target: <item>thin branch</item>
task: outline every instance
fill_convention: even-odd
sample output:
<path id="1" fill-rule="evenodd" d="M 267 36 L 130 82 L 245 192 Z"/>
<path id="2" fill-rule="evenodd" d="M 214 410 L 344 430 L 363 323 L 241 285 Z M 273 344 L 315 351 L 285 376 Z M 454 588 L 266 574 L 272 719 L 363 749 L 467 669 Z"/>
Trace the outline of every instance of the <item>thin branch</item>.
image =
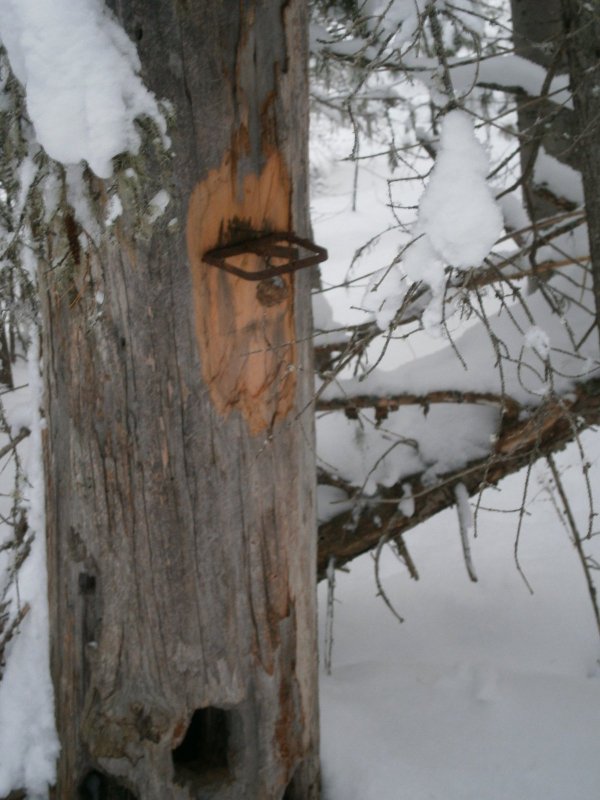
<path id="1" fill-rule="evenodd" d="M 571 533 L 572 541 L 578 555 L 583 570 L 599 636 L 600 636 L 600 610 L 598 604 L 597 591 L 592 578 L 587 556 L 584 551 L 581 537 L 565 490 L 554 460 L 552 454 L 549 454 L 546 459 L 551 471 L 560 498 L 563 505 L 564 511 Z"/>
<path id="2" fill-rule="evenodd" d="M 496 405 L 501 407 L 505 415 L 511 418 L 516 418 L 521 410 L 521 406 L 512 398 L 493 393 L 463 392 L 456 390 L 438 390 L 423 394 L 403 394 L 379 396 L 371 395 L 358 395 L 345 397 L 329 398 L 320 397 L 316 402 L 316 411 L 321 412 L 329 412 L 342 410 L 350 418 L 355 418 L 357 409 L 371 408 L 375 409 L 377 420 L 385 419 L 390 412 L 397 411 L 400 407 L 417 405 L 423 407 L 426 411 L 433 404 L 473 404 Z"/>
<path id="3" fill-rule="evenodd" d="M 31 431 L 27 427 L 22 427 L 17 435 L 9 441 L 9 443 L 1 448 L 0 449 L 0 459 L 9 453 L 14 451 L 18 444 L 30 435 Z"/>

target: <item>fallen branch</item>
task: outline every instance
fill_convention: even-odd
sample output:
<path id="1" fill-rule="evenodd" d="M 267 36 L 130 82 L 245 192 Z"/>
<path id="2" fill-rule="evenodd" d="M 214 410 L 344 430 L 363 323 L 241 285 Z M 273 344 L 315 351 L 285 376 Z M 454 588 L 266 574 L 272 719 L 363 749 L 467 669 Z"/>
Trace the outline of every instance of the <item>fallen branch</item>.
<path id="1" fill-rule="evenodd" d="M 521 409 L 518 403 L 510 397 L 492 393 L 462 392 L 455 390 L 439 390 L 423 394 L 403 394 L 382 396 L 362 395 L 334 398 L 318 398 L 316 402 L 316 412 L 344 411 L 348 418 L 356 418 L 358 409 L 371 408 L 375 409 L 377 419 L 383 419 L 391 412 L 397 411 L 400 407 L 418 405 L 426 410 L 433 404 L 475 404 L 496 405 L 502 408 L 505 416 L 516 419 Z"/>
<path id="2" fill-rule="evenodd" d="M 574 437 L 576 433 L 584 428 L 600 423 L 600 380 L 594 379 L 578 385 L 568 399 L 552 397 L 542 404 L 525 420 L 504 415 L 498 434 L 495 450 L 489 457 L 466 463 L 463 467 L 443 475 L 435 485 L 423 485 L 421 473 L 409 477 L 403 476 L 399 482 L 391 487 L 383 487 L 376 498 L 361 498 L 363 507 L 358 515 L 352 510 L 339 514 L 319 527 L 318 550 L 318 577 L 323 579 L 330 557 L 336 557 L 336 567 L 342 566 L 354 558 L 376 547 L 393 517 L 394 534 L 401 534 L 455 503 L 454 487 L 459 481 L 464 484 L 469 495 L 476 494 L 539 458 L 563 449 Z M 406 482 L 410 484 L 415 505 L 414 514 L 407 518 L 398 513 L 398 504 L 403 494 L 403 486 Z"/>

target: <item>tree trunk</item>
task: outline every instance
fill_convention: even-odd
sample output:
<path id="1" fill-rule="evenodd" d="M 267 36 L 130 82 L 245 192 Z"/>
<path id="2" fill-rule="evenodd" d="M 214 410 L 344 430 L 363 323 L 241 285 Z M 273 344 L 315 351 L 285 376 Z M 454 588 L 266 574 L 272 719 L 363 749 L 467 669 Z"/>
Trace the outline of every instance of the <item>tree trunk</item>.
<path id="1" fill-rule="evenodd" d="M 582 173 L 591 261 L 597 328 L 600 337 L 600 7 L 598 2 L 581 2 L 577 0 L 562 0 L 565 38 L 575 116 L 574 142 Z"/>
<path id="2" fill-rule="evenodd" d="M 172 155 L 165 154 L 151 125 L 144 124 L 141 154 L 117 158 L 114 178 L 105 182 L 84 173 L 91 220 L 82 222 L 82 200 L 74 201 L 72 176 L 52 244 L 55 267 L 44 272 L 42 291 L 47 428 L 46 453 L 51 656 L 61 748 L 56 798 L 79 798 L 311 800 L 318 797 L 318 727 L 316 681 L 314 481 L 309 286 L 308 271 L 286 276 L 268 303 L 255 284 L 203 263 L 205 251 L 261 231 L 307 231 L 307 59 L 306 8 L 302 0 L 257 0 L 193 3 L 182 0 L 114 0 L 113 10 L 139 49 L 144 80 L 160 99 L 168 100 Z M 107 207 L 116 193 L 124 210 L 114 224 L 106 224 Z M 262 269 L 257 257 L 246 257 L 245 269 Z"/>
<path id="3" fill-rule="evenodd" d="M 550 155 L 574 169 L 581 169 L 577 157 L 572 147 L 573 114 L 571 110 L 554 102 L 552 97 L 532 98 L 527 96 L 517 98 L 518 127 L 520 135 L 520 160 L 524 177 L 523 188 L 524 197 L 531 219 L 536 220 L 551 216 L 570 204 L 562 198 L 557 198 L 543 186 L 537 185 L 533 179 L 534 166 L 541 146 Z M 564 49 L 564 35 L 561 13 L 561 0 L 546 0 L 542 9 L 538 0 L 511 0 L 513 38 L 516 54 L 546 69 L 552 78 L 567 71 L 567 67 Z"/>

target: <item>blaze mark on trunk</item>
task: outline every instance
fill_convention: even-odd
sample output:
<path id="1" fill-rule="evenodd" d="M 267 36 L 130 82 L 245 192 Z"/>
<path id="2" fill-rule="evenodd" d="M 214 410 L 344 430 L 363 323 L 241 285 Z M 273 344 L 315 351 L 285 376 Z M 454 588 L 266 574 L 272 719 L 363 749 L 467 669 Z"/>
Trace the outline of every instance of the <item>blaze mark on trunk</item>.
<path id="1" fill-rule="evenodd" d="M 262 302 L 255 282 L 249 282 L 203 263 L 202 255 L 209 250 L 232 242 L 240 226 L 259 232 L 288 230 L 290 226 L 290 181 L 280 152 L 272 151 L 259 174 L 249 174 L 238 181 L 234 154 L 228 154 L 219 168 L 211 171 L 205 180 L 195 186 L 188 205 L 187 243 L 192 275 L 196 332 L 204 379 L 210 391 L 212 400 L 219 414 L 226 416 L 235 409 L 241 413 L 254 436 L 289 415 L 294 406 L 296 380 L 295 371 L 296 354 L 295 337 L 293 275 L 281 276 L 287 290 L 281 292 L 281 301 L 270 305 Z M 264 266 L 257 256 L 247 254 L 241 264 L 245 270 L 261 270 Z"/>

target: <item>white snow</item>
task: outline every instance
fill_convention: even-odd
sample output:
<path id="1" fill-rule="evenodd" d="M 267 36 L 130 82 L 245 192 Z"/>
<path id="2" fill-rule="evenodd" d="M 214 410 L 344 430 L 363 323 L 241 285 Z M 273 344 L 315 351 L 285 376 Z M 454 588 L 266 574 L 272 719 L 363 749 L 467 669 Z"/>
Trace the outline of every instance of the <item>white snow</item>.
<path id="1" fill-rule="evenodd" d="M 149 223 L 154 224 L 164 213 L 171 199 L 169 194 L 165 189 L 160 189 L 149 202 L 146 216 Z"/>
<path id="2" fill-rule="evenodd" d="M 497 800 L 588 800 L 597 796 L 600 783 L 600 762 L 597 757 L 597 728 L 600 717 L 599 648 L 591 610 L 575 553 L 549 499 L 541 465 L 535 472 L 519 556 L 536 594 L 530 596 L 515 568 L 513 554 L 517 515 L 480 510 L 478 517 L 478 584 L 467 581 L 454 510 L 449 509 L 403 536 L 421 577 L 417 583 L 389 551 L 380 566 L 384 590 L 406 622 L 400 626 L 376 595 L 372 559 L 368 556 L 352 563 L 349 575 L 337 571 L 331 676 L 321 673 L 322 767 L 326 800 Z M 585 519 L 584 488 L 574 446 L 558 462 L 571 497 L 583 499 L 576 504 L 579 521 Z M 484 507 L 516 508 L 522 500 L 523 476 L 514 476 L 503 483 L 501 492 L 486 491 L 481 502 Z M 592 448 L 593 485 L 599 485 L 598 457 L 600 453 L 596 433 L 585 435 L 585 449 Z M 325 618 L 326 585 L 319 588 L 322 626 Z"/>
<path id="3" fill-rule="evenodd" d="M 319 485 L 317 488 L 317 516 L 320 523 L 324 523 L 335 516 L 351 508 L 353 504 L 344 490 L 335 486 L 325 485 Z"/>
<path id="4" fill-rule="evenodd" d="M 535 97 L 541 94 L 547 75 L 547 71 L 539 65 L 515 54 L 490 56 L 477 64 L 473 63 L 469 64 L 451 63 L 451 72 L 455 87 L 463 91 L 470 89 L 475 81 L 493 84 L 504 87 L 521 87 L 527 94 Z M 572 97 L 569 88 L 569 79 L 567 74 L 559 74 L 552 79 L 548 88 L 548 95 L 554 103 L 572 108 Z"/>
<path id="5" fill-rule="evenodd" d="M 45 800 L 55 779 L 55 762 L 59 749 L 54 723 L 53 687 L 50 679 L 44 496 L 44 480 L 41 439 L 43 423 L 38 410 L 42 397 L 42 385 L 39 367 L 36 331 L 33 331 L 26 376 L 27 390 L 5 396 L 9 422 L 17 429 L 26 423 L 32 433 L 19 447 L 28 480 L 24 500 L 27 507 L 29 530 L 34 536 L 31 552 L 19 572 L 18 580 L 10 596 L 13 607 L 19 608 L 27 603 L 30 607 L 18 634 L 9 645 L 6 666 L 0 685 L 0 796 L 8 795 L 12 789 L 27 789 L 29 800 Z"/>
<path id="6" fill-rule="evenodd" d="M 105 213 L 105 223 L 107 227 L 112 226 L 123 212 L 123 207 L 120 199 L 117 194 L 114 194 L 109 197 Z"/>
<path id="7" fill-rule="evenodd" d="M 546 359 L 550 352 L 550 340 L 546 332 L 537 326 L 533 326 L 526 332 L 524 340 L 525 345 L 535 351 L 541 359 Z"/>
<path id="8" fill-rule="evenodd" d="M 533 97 L 540 96 L 547 78 L 547 72 L 543 67 L 511 52 L 510 54 L 489 55 L 479 61 L 469 58 L 449 58 L 448 62 L 452 83 L 455 91 L 466 96 L 470 93 L 477 83 L 509 90 L 518 89 Z M 436 58 L 420 55 L 413 50 L 404 56 L 404 62 L 415 70 L 415 76 L 427 85 L 435 85 L 435 78 L 439 65 Z M 547 95 L 555 104 L 573 108 L 572 95 L 569 88 L 569 79 L 567 74 L 559 74 L 552 78 L 547 89 Z"/>
<path id="9" fill-rule="evenodd" d="M 377 428 L 372 410 L 361 411 L 361 427 L 338 412 L 317 418 L 318 454 L 324 466 L 353 485 L 362 487 L 365 495 L 374 495 L 378 485 L 391 486 L 403 478 L 423 472 L 425 481 L 434 483 L 439 475 L 464 465 L 467 453 L 471 459 L 483 458 L 489 454 L 491 446 L 491 436 L 497 429 L 500 417 L 500 407 L 491 405 L 468 405 L 434 404 L 428 411 L 418 406 L 402 406 Z"/>
<path id="10" fill-rule="evenodd" d="M 65 180 L 68 202 L 74 212 L 75 217 L 82 229 L 80 236 L 80 246 L 85 250 L 89 244 L 85 237 L 90 238 L 94 243 L 98 243 L 102 232 L 91 209 L 89 194 L 83 173 L 84 169 L 82 164 L 72 164 L 65 167 Z"/>
<path id="11" fill-rule="evenodd" d="M 600 717 L 598 644 L 579 566 L 550 496 L 551 481 L 540 464 L 532 474 L 519 555 L 536 595 L 531 597 L 514 567 L 515 516 L 486 509 L 519 507 L 523 496 L 523 476 L 513 476 L 497 491 L 487 491 L 475 521 L 462 483 L 454 489 L 461 525 L 452 508 L 403 536 L 422 578 L 411 581 L 404 566 L 386 552 L 379 568 L 385 591 L 407 621 L 401 628 L 376 595 L 370 556 L 353 563 L 350 575 L 338 574 L 332 674 L 321 683 L 323 776 L 326 800 L 589 800 L 598 794 L 597 722 Z M 321 143 L 314 200 L 315 239 L 329 247 L 330 260 L 323 270 L 324 293 L 314 300 L 321 341 L 335 341 L 337 321 L 390 323 L 405 294 L 409 278 L 426 281 L 434 290 L 424 326 L 433 330 L 441 315 L 445 267 L 478 267 L 502 232 L 502 216 L 487 184 L 488 158 L 466 113 L 455 111 L 445 116 L 435 165 L 420 204 L 414 244 L 405 252 L 401 268 L 389 265 L 407 243 L 407 234 L 392 229 L 380 236 L 387 205 L 401 199 L 405 207 L 416 201 L 418 182 L 389 188 L 387 171 L 362 161 L 357 174 L 356 212 L 350 211 L 354 164 L 333 164 L 340 139 L 347 155 L 353 134 L 341 132 Z M 39 141 L 49 154 L 67 165 L 67 193 L 86 237 L 102 235 L 86 203 L 82 159 L 102 178 L 111 175 L 113 156 L 140 146 L 134 118 L 145 113 L 165 132 L 156 101 L 144 88 L 134 47 L 99 0 L 0 0 L 0 37 L 27 92 L 28 107 Z M 599 368 L 594 336 L 572 357 L 572 337 L 580 341 L 589 327 L 589 286 L 574 292 L 569 283 L 580 274 L 567 269 L 547 286 L 570 294 L 569 328 L 539 292 L 489 316 L 487 332 L 475 323 L 450 345 L 431 342 L 423 333 L 394 343 L 380 367 L 363 375 L 343 374 L 322 393 L 326 397 L 427 392 L 442 389 L 500 393 L 502 389 L 526 406 L 536 405 L 547 388 L 545 365 L 554 368 L 554 391 L 564 391 Z M 24 786 L 33 800 L 46 798 L 58 749 L 53 723 L 52 688 L 49 678 L 42 477 L 37 354 L 32 351 L 28 377 L 35 410 L 16 395 L 8 401 L 12 426 L 30 425 L 33 434 L 19 446 L 31 483 L 26 495 L 35 545 L 19 576 L 19 601 L 32 607 L 12 645 L 0 691 L 0 796 Z M 319 456 L 325 468 L 369 494 L 418 472 L 434 484 L 439 475 L 489 453 L 500 418 L 499 404 L 404 406 L 381 421 L 370 410 L 361 411 L 359 424 L 337 412 L 318 419 Z M 452 65 L 455 88 L 465 91 L 475 79 L 523 86 L 531 94 L 539 93 L 546 72 L 516 57 L 496 57 L 479 65 Z M 413 34 L 425 0 L 372 1 L 371 12 L 390 6 L 386 33 L 401 28 L 389 47 L 399 46 Z M 579 524 L 586 529 L 587 497 L 578 450 L 574 446 L 557 460 Z M 534 177 L 571 198 L 581 198 L 577 177 L 540 152 Z M 334 486 L 318 486 L 319 518 L 322 522 L 353 506 L 345 490 Z M 478 584 L 464 577 L 464 541 L 476 521 Z M 593 486 L 600 484 L 598 434 L 583 435 Z M 508 226 L 525 227 L 528 221 L 519 199 L 512 197 L 501 203 Z M 147 206 L 146 219 L 155 222 L 169 206 L 169 194 L 160 191 Z M 416 511 L 410 483 L 404 481 L 397 511 L 408 517 Z M 348 266 L 356 249 L 373 236 L 360 264 L 367 276 Z M 112 194 L 104 221 L 111 226 L 121 213 L 119 197 Z M 582 229 L 569 238 L 568 253 L 587 253 Z M 20 173 L 24 193 L 34 177 L 33 152 Z M 555 100 L 570 103 L 561 76 L 552 83 Z M 503 381 L 491 335 L 501 344 Z M 548 245 L 538 251 L 538 261 L 557 255 Z M 435 70 L 438 62 L 420 58 L 414 64 Z M 345 279 L 349 283 L 337 293 L 326 291 Z M 598 557 L 598 538 L 585 544 Z M 349 41 L 339 46 L 352 52 L 359 44 Z"/>
<path id="12" fill-rule="evenodd" d="M 26 92 L 27 109 L 40 144 L 51 157 L 64 164 L 75 164 L 84 159 L 96 175 L 105 178 L 112 174 L 112 159 L 118 154 L 126 151 L 137 153 L 141 139 L 135 125 L 136 118 L 145 115 L 153 119 L 166 142 L 166 124 L 154 97 L 145 87 L 139 75 L 140 63 L 134 46 L 101 0 L 0 0 L 0 39 L 6 48 L 11 66 Z"/>
<path id="13" fill-rule="evenodd" d="M 554 370 L 554 389 L 563 392 L 599 368 L 595 337 L 589 337 L 576 355 L 572 355 L 572 334 L 576 341 L 582 339 L 592 322 L 589 312 L 575 303 L 569 307 L 569 326 L 565 326 L 563 317 L 554 311 L 542 293 L 535 293 L 511 310 L 511 314 L 502 311 L 488 317 L 489 330 L 501 344 L 502 375 L 499 370 L 493 341 L 485 330 L 475 326 L 454 338 L 454 346 L 446 345 L 435 352 L 417 359 L 411 359 L 394 369 L 373 371 L 361 380 L 357 378 L 338 379 L 321 392 L 325 398 L 351 396 L 360 394 L 387 395 L 401 392 L 422 394 L 439 389 L 501 393 L 503 377 L 506 394 L 526 405 L 537 405 L 540 401 L 538 390 L 546 383 L 541 359 L 549 357 Z M 552 285 L 588 305 L 591 301 L 591 288 L 574 291 L 570 282 L 579 276 L 576 268 L 565 268 L 553 277 Z M 537 323 L 532 326 L 531 317 Z"/>
<path id="14" fill-rule="evenodd" d="M 581 175 L 575 170 L 567 165 L 560 162 L 548 154 L 543 147 L 539 148 L 534 168 L 534 178 L 535 182 L 548 188 L 558 197 L 563 197 L 578 204 L 583 204 L 584 200 L 583 187 Z"/>
<path id="15" fill-rule="evenodd" d="M 403 268 L 412 280 L 424 280 L 433 288 L 439 287 L 443 280 L 445 267 L 479 267 L 504 229 L 502 215 L 486 181 L 489 161 L 484 149 L 475 136 L 471 119 L 462 111 L 452 111 L 444 118 L 435 165 L 429 182 L 419 204 L 419 214 L 415 234 L 420 237 L 403 258 Z"/>
<path id="16" fill-rule="evenodd" d="M 402 485 L 402 496 L 398 504 L 398 509 L 404 516 L 408 518 L 413 516 L 415 512 L 415 501 L 413 495 L 411 484 L 407 482 Z"/>
<path id="17" fill-rule="evenodd" d="M 458 482 L 454 488 L 454 492 L 457 503 L 457 507 L 461 528 L 468 530 L 472 530 L 474 525 L 472 512 L 470 504 L 467 490 L 463 482 Z"/>

